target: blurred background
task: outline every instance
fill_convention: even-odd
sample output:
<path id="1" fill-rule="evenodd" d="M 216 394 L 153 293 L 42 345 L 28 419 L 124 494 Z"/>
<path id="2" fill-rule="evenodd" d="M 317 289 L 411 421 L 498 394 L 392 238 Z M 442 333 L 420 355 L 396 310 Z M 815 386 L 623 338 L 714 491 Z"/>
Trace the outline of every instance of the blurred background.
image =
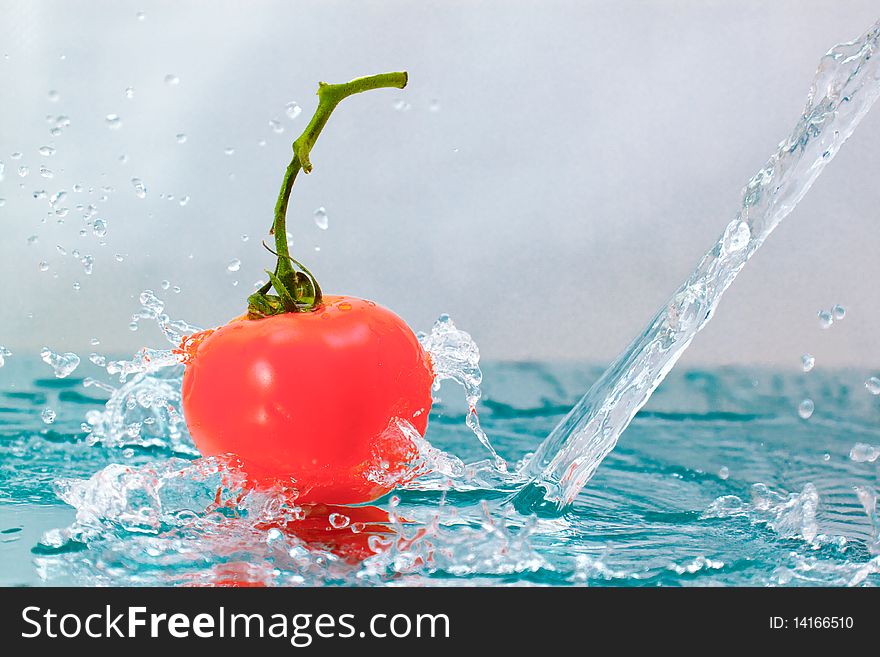
<path id="1" fill-rule="evenodd" d="M 487 359 L 608 361 L 623 349 L 688 274 L 737 211 L 742 187 L 799 118 L 818 59 L 834 44 L 860 36 L 878 17 L 877 3 L 866 0 L 465 1 L 41 2 L 3 0 L 0 30 L 0 161 L 4 165 L 0 191 L 0 342 L 16 355 L 36 355 L 41 346 L 87 354 L 95 337 L 104 352 L 127 352 L 164 343 L 154 325 L 128 330 L 141 290 L 152 289 L 165 299 L 170 316 L 211 327 L 237 314 L 273 259 L 262 247 L 292 142 L 314 112 L 317 80 L 335 82 L 388 70 L 408 69 L 411 83 L 405 91 L 384 90 L 353 97 L 338 108 L 312 154 L 314 172 L 297 180 L 288 217 L 295 255 L 316 274 L 326 292 L 365 296 L 395 310 L 417 330 L 426 330 L 442 311 L 473 334 Z M 821 365 L 872 366 L 880 363 L 877 228 L 880 110 L 873 111 L 805 199 L 746 268 L 684 360 L 694 364 L 756 363 L 797 369 L 803 352 L 812 352 Z M 846 318 L 823 332 L 815 314 L 838 303 L 847 309 Z"/>

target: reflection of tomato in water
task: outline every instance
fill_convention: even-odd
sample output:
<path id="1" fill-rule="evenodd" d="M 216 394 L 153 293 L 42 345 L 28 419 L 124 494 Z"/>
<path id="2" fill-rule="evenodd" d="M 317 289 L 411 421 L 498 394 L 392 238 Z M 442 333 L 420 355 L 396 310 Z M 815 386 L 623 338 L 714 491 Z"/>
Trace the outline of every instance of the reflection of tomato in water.
<path id="1" fill-rule="evenodd" d="M 257 573 L 251 564 L 244 562 L 229 562 L 217 566 L 213 571 L 210 581 L 193 581 L 189 586 L 200 587 L 204 586 L 238 588 L 261 588 L 267 586 L 265 573 Z"/>
<path id="2" fill-rule="evenodd" d="M 407 467 L 417 454 L 414 444 L 394 426 L 396 417 L 410 422 L 422 436 L 426 430 L 433 378 L 429 358 L 408 326 L 394 312 L 356 297 L 328 297 L 312 312 L 279 314 L 268 318 L 235 320 L 218 329 L 191 337 L 187 347 L 188 358 L 183 381 L 183 410 L 195 444 L 204 455 L 237 454 L 250 478 L 258 483 L 294 479 L 299 493 L 297 504 L 321 502 L 339 504 L 359 503 L 381 497 L 406 475 Z"/>
<path id="3" fill-rule="evenodd" d="M 347 506 L 322 505 L 303 505 L 304 518 L 296 520 L 263 522 L 257 525 L 258 529 L 266 530 L 275 528 L 302 541 L 309 549 L 325 550 L 337 555 L 349 563 L 354 564 L 376 554 L 376 543 L 371 545 L 370 537 L 377 536 L 388 542 L 396 535 L 390 524 L 390 517 L 387 511 L 374 506 L 347 507 Z"/>

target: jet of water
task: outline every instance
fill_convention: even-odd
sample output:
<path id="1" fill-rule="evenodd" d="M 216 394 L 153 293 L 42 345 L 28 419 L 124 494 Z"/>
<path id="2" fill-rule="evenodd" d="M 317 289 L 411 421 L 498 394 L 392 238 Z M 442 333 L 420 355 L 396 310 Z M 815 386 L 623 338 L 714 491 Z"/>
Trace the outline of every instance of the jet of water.
<path id="1" fill-rule="evenodd" d="M 616 360 L 549 435 L 522 470 L 531 480 L 512 500 L 520 511 L 557 514 L 572 502 L 616 444 L 621 434 L 712 316 L 725 290 L 782 219 L 793 210 L 880 95 L 880 57 L 875 57 L 880 46 L 880 21 L 859 39 L 835 46 L 822 58 L 801 119 L 765 165 L 745 186 L 740 212 L 689 277 L 645 329 Z"/>

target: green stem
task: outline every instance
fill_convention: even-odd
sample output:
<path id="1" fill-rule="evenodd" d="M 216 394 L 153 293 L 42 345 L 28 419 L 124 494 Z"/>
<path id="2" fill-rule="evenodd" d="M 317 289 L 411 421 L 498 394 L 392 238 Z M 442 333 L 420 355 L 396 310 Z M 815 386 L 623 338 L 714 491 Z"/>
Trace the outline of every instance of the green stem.
<path id="1" fill-rule="evenodd" d="M 319 101 L 316 111 L 303 133 L 293 142 L 293 157 L 286 170 L 275 208 L 272 229 L 278 258 L 275 270 L 269 282 L 248 300 L 250 314 L 256 316 L 289 312 L 291 308 L 302 311 L 313 310 L 321 301 L 320 289 L 313 277 L 290 256 L 286 227 L 286 216 L 293 185 L 300 170 L 307 174 L 313 170 L 309 154 L 333 111 L 340 102 L 349 96 L 373 89 L 388 88 L 405 88 L 408 79 L 407 72 L 392 72 L 359 78 L 343 84 L 328 84 L 320 81 L 317 93 Z M 271 297 L 267 294 L 271 287 L 275 287 L 279 297 Z M 274 285 L 271 279 L 277 279 L 282 285 Z"/>

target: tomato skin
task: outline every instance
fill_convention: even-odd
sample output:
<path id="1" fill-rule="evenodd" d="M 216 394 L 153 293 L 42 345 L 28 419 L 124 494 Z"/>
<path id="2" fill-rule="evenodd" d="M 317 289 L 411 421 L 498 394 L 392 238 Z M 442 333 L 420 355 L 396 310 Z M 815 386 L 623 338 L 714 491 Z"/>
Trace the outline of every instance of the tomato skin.
<path id="1" fill-rule="evenodd" d="M 395 484 L 372 474 L 383 469 L 402 473 L 418 453 L 414 445 L 398 431 L 388 430 L 396 418 L 407 420 L 424 436 L 431 404 L 432 373 L 430 359 L 409 327 L 396 314 L 372 302 L 352 297 L 325 297 L 321 307 L 312 312 L 283 314 L 257 320 L 237 319 L 214 331 L 195 336 L 185 348 L 187 359 L 183 382 L 183 411 L 193 440 L 203 455 L 237 454 L 246 472 L 258 485 L 293 479 L 299 492 L 297 503 L 353 504 L 372 500 L 388 492 Z"/>

